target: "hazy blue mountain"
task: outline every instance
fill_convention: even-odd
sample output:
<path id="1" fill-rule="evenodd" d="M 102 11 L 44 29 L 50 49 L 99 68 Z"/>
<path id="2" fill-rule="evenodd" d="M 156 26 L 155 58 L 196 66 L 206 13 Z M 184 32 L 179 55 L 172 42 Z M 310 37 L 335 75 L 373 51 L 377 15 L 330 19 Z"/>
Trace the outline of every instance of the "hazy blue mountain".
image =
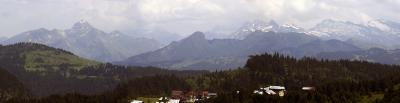
<path id="1" fill-rule="evenodd" d="M 204 64 L 204 65 L 194 69 L 208 69 L 204 67 L 215 65 L 223 65 L 223 64 L 218 63 L 218 59 L 230 59 L 232 54 L 224 51 L 236 51 L 236 47 L 233 45 L 240 40 L 207 40 L 204 34 L 200 32 L 195 32 L 190 36 L 182 40 L 177 42 L 173 42 L 165 47 L 155 51 L 146 53 L 140 55 L 134 56 L 124 61 L 117 63 L 122 64 L 132 65 L 149 66 L 154 66 L 166 68 L 177 68 L 175 69 L 191 68 L 192 65 Z M 236 60 L 235 58 L 231 60 Z M 212 66 L 217 67 L 219 66 Z"/>
<path id="2" fill-rule="evenodd" d="M 7 40 L 2 42 L 2 44 L 13 44 L 19 42 L 33 42 L 48 45 L 53 47 L 60 48 L 70 51 L 80 56 L 87 58 L 105 62 L 116 61 L 125 59 L 128 57 L 157 49 L 161 46 L 156 40 L 143 38 L 135 38 L 128 36 L 116 31 L 109 33 L 104 32 L 93 27 L 87 22 L 81 21 L 82 22 L 75 23 L 72 28 L 64 30 L 48 30 L 43 28 L 35 30 L 25 32 L 17 35 Z"/>
<path id="3" fill-rule="evenodd" d="M 400 64 L 400 49 L 392 50 L 386 50 L 379 48 L 372 48 L 367 50 L 363 50 L 348 52 L 324 52 L 317 55 L 318 58 L 321 58 L 335 60 L 343 59 L 358 60 L 373 62 L 383 63 L 388 64 Z"/>
<path id="4" fill-rule="evenodd" d="M 322 52 L 329 52 L 348 51 L 356 51 L 363 50 L 354 45 L 338 40 L 333 39 L 331 40 L 316 40 L 299 46 L 294 48 L 289 48 L 278 51 L 281 53 L 287 54 L 292 56 L 300 58 L 304 56 L 314 56 Z"/>
<path id="5" fill-rule="evenodd" d="M 0 42 L 4 41 L 8 39 L 7 37 L 0 37 Z"/>
<path id="6" fill-rule="evenodd" d="M 175 41 L 177 41 L 183 38 L 183 37 L 178 34 L 169 32 L 167 30 L 159 29 L 137 29 L 139 30 L 135 30 L 131 33 L 133 34 L 135 34 L 131 36 L 138 38 L 148 38 L 153 39 L 158 41 L 163 45 L 167 45 L 172 42 Z"/>
<path id="7" fill-rule="evenodd" d="M 301 33 L 295 33 L 293 32 L 283 33 L 255 31 L 242 40 L 234 39 L 219 39 L 207 40 L 205 36 L 202 32 L 195 32 L 190 36 L 178 42 L 174 42 L 167 46 L 158 50 L 131 57 L 126 60 L 119 62 L 115 62 L 118 64 L 148 66 L 154 66 L 172 69 L 205 69 L 209 70 L 222 69 L 235 68 L 243 65 L 249 55 L 270 52 L 284 52 L 288 53 L 295 52 L 300 52 L 299 56 L 303 55 L 314 54 L 321 52 L 334 51 L 348 51 L 359 50 L 358 48 L 350 44 L 335 40 L 327 41 L 320 41 L 317 37 Z M 313 48 L 311 49 L 304 49 L 306 48 Z"/>

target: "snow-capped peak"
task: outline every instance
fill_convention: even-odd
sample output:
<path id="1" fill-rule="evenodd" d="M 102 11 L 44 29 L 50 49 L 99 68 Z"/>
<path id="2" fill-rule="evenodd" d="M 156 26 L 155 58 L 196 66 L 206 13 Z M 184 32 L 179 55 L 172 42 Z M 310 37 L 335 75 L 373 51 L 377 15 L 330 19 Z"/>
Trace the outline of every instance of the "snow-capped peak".
<path id="1" fill-rule="evenodd" d="M 367 21 L 369 22 L 366 24 L 369 28 L 370 27 L 376 28 L 382 31 L 389 32 L 391 31 L 391 28 L 387 25 L 386 25 L 384 20 L 382 20 L 378 19 L 378 20 Z"/>
<path id="2" fill-rule="evenodd" d="M 296 29 L 297 30 L 302 29 L 302 28 L 293 24 L 285 24 L 281 26 L 285 28 L 289 28 Z"/>
<path id="3" fill-rule="evenodd" d="M 261 31 L 265 32 L 270 31 L 274 28 L 277 28 L 275 27 L 279 26 L 276 22 L 272 20 L 268 23 L 265 22 L 260 20 L 253 20 L 255 21 L 248 22 L 244 24 L 245 25 L 241 27 L 241 31 L 244 32 L 250 32 Z"/>
<path id="4" fill-rule="evenodd" d="M 280 25 L 276 22 L 274 20 L 270 20 L 268 23 L 260 20 L 253 20 L 255 21 L 245 23 L 239 30 L 234 33 L 233 38 L 238 39 L 243 39 L 253 32 L 259 31 L 264 32 L 300 32 L 304 32 L 304 29 L 297 26 L 293 24 L 290 24 Z"/>
<path id="5" fill-rule="evenodd" d="M 114 31 L 110 33 L 111 37 L 118 37 L 122 35 L 123 34 L 119 31 Z"/>
<path id="6" fill-rule="evenodd" d="M 83 20 L 81 20 L 77 23 L 85 24 L 83 23 L 88 23 L 88 22 L 82 19 Z"/>
<path id="7" fill-rule="evenodd" d="M 366 36 L 366 33 L 363 32 L 365 32 L 369 29 L 364 26 L 359 24 L 356 24 L 351 22 L 343 21 L 328 19 L 326 20 L 324 20 L 316 25 L 316 26 L 310 29 L 309 31 L 313 31 L 312 35 L 326 35 L 322 37 L 333 37 L 331 38 L 327 38 L 330 39 L 347 40 L 348 39 L 358 37 L 362 37 Z"/>
<path id="8" fill-rule="evenodd" d="M 77 30 L 89 30 L 93 28 L 87 21 L 81 20 L 80 21 L 74 24 L 72 28 L 72 29 Z"/>

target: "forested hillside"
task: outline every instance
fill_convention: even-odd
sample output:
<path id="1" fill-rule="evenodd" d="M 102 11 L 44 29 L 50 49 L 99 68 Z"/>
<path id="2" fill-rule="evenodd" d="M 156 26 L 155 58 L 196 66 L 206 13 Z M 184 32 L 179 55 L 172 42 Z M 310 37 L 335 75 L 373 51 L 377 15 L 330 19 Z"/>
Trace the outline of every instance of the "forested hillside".
<path id="1" fill-rule="evenodd" d="M 0 69 L 0 102 L 3 102 L 12 98 L 19 97 L 23 97 L 28 96 L 29 92 L 17 78 L 8 72 L 2 69 Z"/>
<path id="2" fill-rule="evenodd" d="M 119 66 L 106 63 L 102 63 L 81 58 L 67 51 L 53 48 L 41 44 L 31 43 L 18 43 L 13 45 L 1 46 L 0 49 L 0 67 L 8 71 L 21 81 L 26 88 L 30 90 L 33 96 L 47 96 L 53 94 L 62 94 L 75 92 L 85 94 L 97 94 L 114 88 L 119 82 L 139 77 L 148 76 L 152 76 L 158 74 L 177 74 L 181 75 L 202 73 L 203 72 L 191 71 L 174 71 L 166 70 L 150 67 L 137 67 Z"/>

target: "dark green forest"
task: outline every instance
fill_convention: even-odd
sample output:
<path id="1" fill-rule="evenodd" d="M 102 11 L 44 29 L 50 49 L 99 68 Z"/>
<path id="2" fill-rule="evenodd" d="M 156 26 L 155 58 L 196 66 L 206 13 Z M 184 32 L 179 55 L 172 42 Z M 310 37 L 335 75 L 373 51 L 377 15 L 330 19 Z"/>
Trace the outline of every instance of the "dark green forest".
<path id="1" fill-rule="evenodd" d="M 0 70 L 2 84 L 0 86 L 0 99 L 9 103 L 20 103 L 24 102 L 33 103 L 126 103 L 139 97 L 151 97 L 155 98 L 163 96 L 170 96 L 172 90 L 193 91 L 208 91 L 218 93 L 217 97 L 208 99 L 200 102 L 227 103 L 263 103 L 267 102 L 278 103 L 291 103 L 295 102 L 302 103 L 338 103 L 368 102 L 373 103 L 400 103 L 400 66 L 394 65 L 387 65 L 362 61 L 338 60 L 333 61 L 327 60 L 321 60 L 307 57 L 300 59 L 296 59 L 289 56 L 277 54 L 264 54 L 251 56 L 244 67 L 230 70 L 209 72 L 203 71 L 176 71 L 160 69 L 152 67 L 138 67 L 120 66 L 107 63 L 101 63 L 80 58 L 66 51 L 52 48 L 43 45 L 30 43 L 20 43 L 12 46 L 0 46 L 0 58 L 2 71 Z M 287 91 L 286 95 L 282 97 L 270 95 L 262 95 L 254 94 L 253 91 L 261 87 L 269 86 L 270 85 L 278 85 L 285 86 Z M 316 88 L 312 91 L 301 91 L 302 86 L 311 86 Z M 53 59 L 62 59 L 62 61 L 58 60 Z"/>

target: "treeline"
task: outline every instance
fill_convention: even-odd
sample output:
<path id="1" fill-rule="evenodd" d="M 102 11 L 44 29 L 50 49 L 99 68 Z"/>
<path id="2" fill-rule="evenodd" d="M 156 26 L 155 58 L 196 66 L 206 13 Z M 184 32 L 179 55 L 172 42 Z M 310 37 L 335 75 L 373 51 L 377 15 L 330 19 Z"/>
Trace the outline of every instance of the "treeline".
<path id="1" fill-rule="evenodd" d="M 121 83 L 113 90 L 102 94 L 89 96 L 76 94 L 70 95 L 62 95 L 52 96 L 41 99 L 29 99 L 17 98 L 10 101 L 12 103 L 38 101 L 42 103 L 53 102 L 63 103 L 73 99 L 75 103 L 125 103 L 133 99 L 140 97 L 154 97 L 169 96 L 171 90 L 194 91 L 201 91 L 206 90 L 218 93 L 217 98 L 212 98 L 201 102 L 224 103 L 262 103 L 266 102 L 281 103 L 312 103 L 331 102 L 336 103 L 369 102 L 388 103 L 386 102 L 399 103 L 400 79 L 400 66 L 392 65 L 386 65 L 361 61 L 340 60 L 336 61 L 321 60 L 310 58 L 297 59 L 279 54 L 263 54 L 251 56 L 244 67 L 233 70 L 222 71 L 218 71 L 201 75 L 186 76 L 182 77 L 171 74 L 151 76 L 137 78 Z M 286 86 L 287 94 L 283 97 L 268 95 L 258 95 L 253 93 L 253 90 L 270 85 L 277 85 Z M 313 91 L 302 91 L 301 86 L 311 86 L 317 88 Z M 367 98 L 378 98 L 371 100 Z"/>
<path id="2" fill-rule="evenodd" d="M 211 102 L 218 102 L 227 101 L 233 103 L 239 102 L 242 103 L 250 103 L 263 101 L 288 103 L 295 102 L 302 102 L 306 103 L 313 102 L 317 103 L 322 102 L 359 102 L 363 100 L 364 96 L 368 96 L 376 94 L 381 94 L 385 93 L 393 87 L 400 84 L 400 67 L 393 65 L 386 65 L 361 61 L 357 61 L 341 60 L 337 61 L 319 60 L 311 58 L 304 58 L 299 60 L 286 56 L 278 54 L 268 55 L 270 54 L 254 55 L 250 57 L 241 73 L 235 73 L 225 72 L 237 79 L 221 79 L 227 82 L 232 82 L 227 84 L 240 85 L 230 90 L 230 91 L 241 90 L 245 94 L 236 94 L 232 92 L 223 92 Z M 252 94 L 251 91 L 260 87 L 269 85 L 281 85 L 286 87 L 288 92 L 287 95 L 282 98 L 274 96 L 261 96 Z M 317 89 L 313 92 L 308 92 L 300 90 L 302 86 L 312 86 Z M 240 96 L 244 99 L 238 100 Z"/>

